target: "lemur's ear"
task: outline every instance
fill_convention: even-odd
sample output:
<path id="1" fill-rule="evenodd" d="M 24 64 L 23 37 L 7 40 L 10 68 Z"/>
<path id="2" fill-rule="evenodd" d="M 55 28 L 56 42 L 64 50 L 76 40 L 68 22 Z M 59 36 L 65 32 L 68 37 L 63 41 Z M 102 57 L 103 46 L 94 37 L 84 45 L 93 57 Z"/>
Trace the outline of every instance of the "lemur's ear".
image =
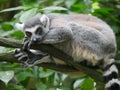
<path id="1" fill-rule="evenodd" d="M 15 26 L 17 29 L 22 30 L 23 30 L 24 26 L 24 23 L 20 24 L 21 23 L 16 23 Z"/>
<path id="2" fill-rule="evenodd" d="M 49 19 L 46 15 L 42 15 L 41 19 L 40 17 L 40 22 L 46 27 L 48 28 L 49 26 L 49 22 L 50 24 Z"/>

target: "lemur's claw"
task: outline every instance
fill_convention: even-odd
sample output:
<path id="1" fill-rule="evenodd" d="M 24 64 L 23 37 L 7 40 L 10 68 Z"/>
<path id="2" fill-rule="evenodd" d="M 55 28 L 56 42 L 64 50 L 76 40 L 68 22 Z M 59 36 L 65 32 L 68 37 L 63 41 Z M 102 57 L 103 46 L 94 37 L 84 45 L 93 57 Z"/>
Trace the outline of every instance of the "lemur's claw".
<path id="1" fill-rule="evenodd" d="M 33 66 L 33 63 L 28 62 L 31 60 L 28 60 L 22 63 L 21 64 L 22 68 L 23 66 L 24 68 Z"/>
<path id="2" fill-rule="evenodd" d="M 20 52 L 20 49 L 15 49 L 14 54 L 16 54 Z"/>
<path id="3" fill-rule="evenodd" d="M 18 61 L 22 62 L 27 61 L 28 57 L 28 54 L 27 53 L 20 50 L 21 49 L 16 49 L 14 52 L 15 59 L 16 57 Z"/>
<path id="4" fill-rule="evenodd" d="M 21 66 L 24 68 L 28 67 L 29 66 L 28 63 L 24 62 L 20 64 L 22 65 Z"/>
<path id="5" fill-rule="evenodd" d="M 21 49 L 21 50 L 25 51 L 29 49 L 29 42 L 30 44 L 29 40 L 26 40 L 24 43 L 22 48 Z"/>

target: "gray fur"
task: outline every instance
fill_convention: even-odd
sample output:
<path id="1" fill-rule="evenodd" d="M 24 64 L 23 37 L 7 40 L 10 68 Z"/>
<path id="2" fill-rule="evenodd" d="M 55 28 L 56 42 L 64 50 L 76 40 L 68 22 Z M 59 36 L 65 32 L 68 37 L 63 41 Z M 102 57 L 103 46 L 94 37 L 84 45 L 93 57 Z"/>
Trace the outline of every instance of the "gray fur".
<path id="1" fill-rule="evenodd" d="M 37 25 L 41 25 L 42 24 L 39 19 L 39 17 L 42 15 L 38 15 L 34 17 L 25 23 L 24 28 L 24 29 L 33 27 Z"/>
<path id="2" fill-rule="evenodd" d="M 115 56 L 116 46 L 116 42 L 114 34 L 112 30 L 106 23 L 99 19 L 93 16 L 87 15 L 62 15 L 52 14 L 48 14 L 47 16 L 49 19 L 50 20 L 49 31 L 50 32 L 45 35 L 44 34 L 44 38 L 40 39 L 40 43 L 51 44 L 60 49 L 71 56 L 77 61 L 84 59 L 89 60 L 87 61 L 92 62 L 90 61 L 93 57 L 95 60 L 95 62 L 93 60 L 93 65 L 96 64 L 99 60 L 108 58 L 113 57 Z M 36 26 L 37 25 L 42 26 L 42 24 L 40 21 L 40 17 L 41 19 L 42 15 L 37 15 L 26 22 L 24 26 L 24 30 L 28 29 L 26 28 L 31 28 Z M 82 57 L 82 53 L 87 55 L 83 55 Z M 90 58 L 91 55 L 93 55 L 94 56 Z M 79 49 L 79 51 L 75 51 Z M 74 48 L 78 47 L 77 48 L 77 49 Z"/>
<path id="3" fill-rule="evenodd" d="M 102 59 L 103 64 L 102 67 L 105 68 L 107 67 L 107 71 L 106 69 L 105 72 L 109 71 L 110 75 L 109 73 L 108 77 L 112 74 L 114 68 L 116 72 L 117 70 L 117 68 L 112 67 L 112 69 L 110 69 L 112 65 L 111 64 L 111 63 L 114 64 L 114 58 L 116 51 L 116 41 L 115 36 L 112 30 L 105 22 L 101 20 L 96 17 L 89 15 L 82 15 L 84 14 L 78 15 L 63 15 L 53 14 L 49 14 L 44 17 L 42 15 L 38 15 L 32 18 L 28 21 L 26 23 L 20 26 L 18 23 L 17 27 L 18 26 L 22 27 L 24 25 L 24 30 L 23 28 L 24 33 L 26 31 L 32 32 L 32 33 L 31 37 L 28 37 L 28 40 L 23 43 L 23 47 L 30 47 L 30 46 L 33 42 L 33 41 L 37 39 L 37 42 L 34 42 L 40 44 L 42 43 L 47 44 L 51 44 L 55 47 L 59 49 L 65 53 L 73 57 L 74 61 L 79 62 L 83 61 L 81 60 L 86 60 L 94 66 L 95 65 L 99 65 L 99 63 Z M 120 83 L 117 76 L 116 76 L 116 80 L 114 80 L 114 75 L 113 76 L 110 80 L 106 80 L 108 79 L 105 75 L 104 77 L 108 84 L 106 84 L 106 88 L 111 88 L 107 90 L 112 90 L 112 84 L 111 87 L 109 83 L 113 82 L 113 86 L 115 84 L 120 85 Z M 44 33 L 40 33 L 40 35 L 39 35 L 36 33 L 37 27 L 41 27 Z M 36 59 L 41 59 L 45 56 L 41 54 L 40 53 L 41 57 L 40 58 L 35 58 L 35 60 L 36 62 Z M 36 57 L 35 52 L 34 54 L 30 54 L 33 55 L 33 59 L 35 55 Z M 56 61 L 61 61 L 56 59 L 55 59 L 56 64 L 57 63 Z M 29 44 L 25 44 L 27 42 L 29 42 Z M 31 60 L 33 64 L 33 62 L 34 60 Z M 26 32 L 25 35 L 27 38 Z M 117 73 L 113 73 L 114 74 L 116 75 Z M 19 51 L 18 55 L 20 53 Z M 47 59 L 50 60 L 50 58 Z M 29 60 L 28 60 L 29 62 L 31 61 Z M 43 19 L 43 23 L 42 21 Z M 109 69 L 108 67 L 109 65 Z"/>

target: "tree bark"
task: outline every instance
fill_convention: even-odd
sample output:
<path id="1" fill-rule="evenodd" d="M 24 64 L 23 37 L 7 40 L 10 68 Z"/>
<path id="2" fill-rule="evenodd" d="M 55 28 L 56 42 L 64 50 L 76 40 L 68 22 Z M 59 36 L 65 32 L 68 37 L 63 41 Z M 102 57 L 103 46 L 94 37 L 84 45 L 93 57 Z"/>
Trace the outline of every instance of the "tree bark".
<path id="1" fill-rule="evenodd" d="M 99 73 L 97 69 L 92 69 L 81 65 L 81 64 L 74 62 L 72 57 L 64 53 L 58 49 L 54 47 L 52 45 L 38 44 L 40 45 L 36 44 L 35 44 L 30 47 L 33 49 L 35 49 L 40 50 L 44 52 L 46 52 L 53 56 L 62 60 L 66 63 L 68 63 L 68 65 L 61 65 L 53 63 L 42 63 L 37 66 L 40 66 L 46 68 L 47 68 L 58 71 L 63 73 L 70 74 L 80 75 L 83 74 L 87 75 L 91 77 L 97 82 L 99 81 L 99 85 L 101 83 L 102 86 L 103 84 L 102 74 L 100 72 Z M 13 48 L 19 48 L 22 46 L 21 42 L 23 41 L 17 40 L 16 40 L 8 38 L 0 37 L 0 46 L 8 47 Z M 14 51 L 10 51 L 12 52 L 5 53 L 1 53 L 0 56 L 0 62 L 9 62 L 13 63 L 14 62 L 19 63 L 14 56 Z"/>
<path id="2" fill-rule="evenodd" d="M 90 76 L 96 80 L 98 80 L 102 82 L 102 80 L 101 73 L 97 71 L 95 73 L 95 70 L 90 69 L 79 64 L 73 61 L 73 58 L 70 56 L 69 56 L 63 52 L 56 48 L 51 45 L 41 44 L 35 44 L 30 47 L 33 49 L 40 50 L 44 52 L 46 52 L 55 57 L 60 59 L 69 64 L 68 66 L 64 65 L 64 67 L 69 67 L 70 69 L 64 70 L 69 72 L 69 70 L 72 71 L 79 71 L 86 74 Z M 8 47 L 13 48 L 20 48 L 22 46 L 21 41 L 8 38 L 6 38 L 0 37 L 0 46 Z M 1 61 L 12 62 L 18 62 L 14 57 L 14 56 L 13 52 L 8 52 L 10 53 L 6 53 L 0 54 L 0 59 Z M 59 67 L 61 66 L 56 64 L 54 67 L 52 64 L 46 63 L 47 64 L 43 63 L 45 64 L 39 64 L 39 66 L 47 67 L 48 68 L 52 67 L 52 69 L 55 69 L 55 67 L 61 68 L 63 67 Z M 61 69 L 61 71 L 65 71 L 63 70 Z"/>

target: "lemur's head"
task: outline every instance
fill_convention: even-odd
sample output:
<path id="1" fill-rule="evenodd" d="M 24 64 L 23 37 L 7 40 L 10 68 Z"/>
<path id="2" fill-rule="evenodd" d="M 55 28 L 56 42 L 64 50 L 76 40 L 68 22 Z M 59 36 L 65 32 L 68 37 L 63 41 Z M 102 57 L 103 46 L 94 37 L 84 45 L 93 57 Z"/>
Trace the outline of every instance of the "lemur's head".
<path id="1" fill-rule="evenodd" d="M 17 26 L 15 27 L 21 30 L 23 30 L 23 31 L 25 35 L 25 37 L 27 37 L 31 42 L 32 43 L 36 43 L 41 41 L 45 35 L 49 30 L 49 18 L 45 15 L 40 16 L 42 15 L 37 15 L 33 17 L 25 23 L 19 24 L 21 23 L 18 23 L 14 26 Z"/>

